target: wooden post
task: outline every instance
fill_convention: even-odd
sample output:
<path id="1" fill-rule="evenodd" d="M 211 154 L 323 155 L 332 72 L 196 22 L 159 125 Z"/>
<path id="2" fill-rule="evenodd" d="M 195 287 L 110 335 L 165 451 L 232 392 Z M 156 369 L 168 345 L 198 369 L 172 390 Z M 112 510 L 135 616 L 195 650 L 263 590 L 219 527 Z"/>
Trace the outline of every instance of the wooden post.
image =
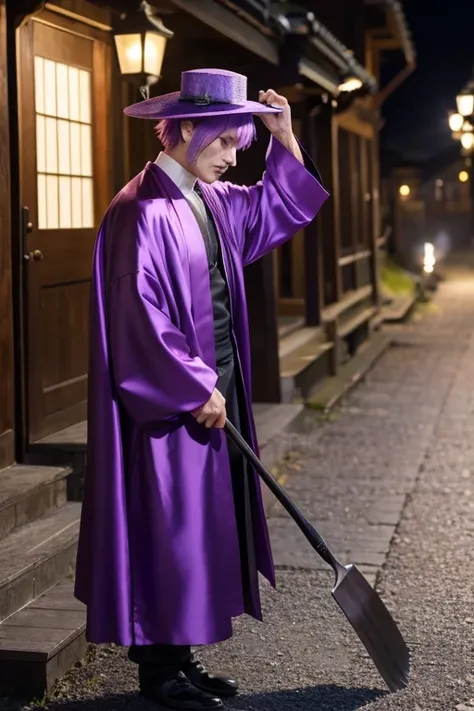
<path id="1" fill-rule="evenodd" d="M 252 375 L 252 399 L 256 402 L 271 402 L 276 403 L 281 402 L 279 351 L 278 325 L 274 287 L 273 256 L 271 252 L 245 269 L 245 281 L 247 297 L 251 351 Z"/>
<path id="2" fill-rule="evenodd" d="M 315 140 L 314 157 L 326 188 L 330 194 L 330 198 L 322 208 L 318 222 L 319 239 L 322 246 L 323 270 L 323 305 L 339 302 L 341 295 L 341 281 L 339 265 L 340 247 L 340 222 L 338 217 L 340 206 L 339 194 L 337 125 L 332 116 L 332 107 L 328 104 L 324 104 L 314 109 L 313 130 Z"/>
<path id="3" fill-rule="evenodd" d="M 14 435 L 14 380 L 13 357 L 13 310 L 12 287 L 11 232 L 10 193 L 10 166 L 8 101 L 3 100 L 0 106 L 0 182 L 2 186 L 0 193 L 0 469 L 13 463 L 15 446 Z M 5 99 L 8 95 L 7 78 L 7 28 L 5 0 L 0 0 L 0 95 Z"/>
<path id="4" fill-rule="evenodd" d="M 359 210 L 360 206 L 358 200 L 360 188 L 360 153 L 358 146 L 360 139 L 359 135 L 352 131 L 348 136 L 348 146 L 349 150 L 347 170 L 349 170 L 350 178 L 350 208 L 351 242 L 352 254 L 356 254 L 360 245 L 362 236 L 360 232 Z M 355 260 L 350 268 L 352 273 L 352 285 L 356 291 L 360 285 L 359 276 L 359 264 Z"/>
<path id="5" fill-rule="evenodd" d="M 307 326 L 318 326 L 321 321 L 323 276 L 322 269 L 322 244 L 323 236 L 321 228 L 321 220 L 319 216 L 306 228 L 304 236 L 304 261 L 305 317 Z M 310 156 L 320 169 L 318 162 L 317 142 L 315 122 L 312 113 L 307 111 L 303 123 L 303 143 Z M 321 175 L 322 179 L 325 184 L 325 176 Z"/>
<path id="6" fill-rule="evenodd" d="M 252 399 L 256 402 L 268 402 L 277 403 L 281 401 L 277 300 L 275 290 L 274 255 L 270 253 L 247 267 L 245 271 L 245 279 L 249 324 L 251 351 L 252 383 Z M 265 165 L 265 157 L 269 139 L 268 131 L 256 121 L 258 140 L 251 150 L 240 153 L 237 166 L 233 171 L 233 181 L 239 184 L 252 185 L 260 179 Z"/>
<path id="7" fill-rule="evenodd" d="M 380 208 L 380 184 L 379 161 L 379 133 L 375 129 L 372 141 L 368 142 L 368 148 L 370 152 L 369 159 L 369 168 L 371 177 L 370 182 L 371 186 L 372 210 L 370 223 L 369 246 L 372 252 L 370 261 L 371 279 L 373 287 L 373 301 L 375 306 L 380 306 L 380 282 L 378 248 L 378 240 L 381 235 Z"/>

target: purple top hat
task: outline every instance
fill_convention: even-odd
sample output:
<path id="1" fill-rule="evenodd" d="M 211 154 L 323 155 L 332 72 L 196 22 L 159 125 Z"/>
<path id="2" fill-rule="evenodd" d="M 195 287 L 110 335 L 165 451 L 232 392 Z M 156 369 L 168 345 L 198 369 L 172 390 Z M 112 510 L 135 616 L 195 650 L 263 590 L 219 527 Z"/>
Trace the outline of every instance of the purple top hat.
<path id="1" fill-rule="evenodd" d="M 139 118 L 156 120 L 176 118 L 181 119 L 244 113 L 258 114 L 267 113 L 279 113 L 282 109 L 256 102 L 247 100 L 247 78 L 243 75 L 226 70 L 214 69 L 197 69 L 183 72 L 181 76 L 181 91 L 151 98 L 134 104 L 124 109 L 126 115 Z"/>

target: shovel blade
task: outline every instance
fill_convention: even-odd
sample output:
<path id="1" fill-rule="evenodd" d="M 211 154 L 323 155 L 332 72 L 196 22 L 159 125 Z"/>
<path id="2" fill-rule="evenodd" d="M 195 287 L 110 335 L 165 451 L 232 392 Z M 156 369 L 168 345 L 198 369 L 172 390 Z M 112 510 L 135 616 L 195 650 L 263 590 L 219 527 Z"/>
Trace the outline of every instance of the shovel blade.
<path id="1" fill-rule="evenodd" d="M 346 566 L 346 574 L 338 580 L 332 592 L 334 598 L 366 648 L 375 665 L 390 691 L 394 692 L 402 689 L 407 686 L 410 669 L 410 652 L 395 622 L 379 596 L 360 572 L 354 565 Z"/>

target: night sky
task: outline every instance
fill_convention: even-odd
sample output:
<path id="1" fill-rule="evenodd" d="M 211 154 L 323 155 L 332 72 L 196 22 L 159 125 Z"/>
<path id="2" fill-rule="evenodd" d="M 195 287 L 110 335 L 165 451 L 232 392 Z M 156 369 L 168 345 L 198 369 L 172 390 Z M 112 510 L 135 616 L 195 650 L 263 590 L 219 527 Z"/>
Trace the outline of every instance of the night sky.
<path id="1" fill-rule="evenodd" d="M 456 109 L 455 96 L 472 75 L 474 64 L 474 0 L 404 0 L 403 5 L 413 37 L 417 54 L 417 69 L 388 99 L 383 110 L 386 126 L 382 129 L 381 139 L 385 153 L 398 153 L 405 161 L 422 162 L 442 151 L 453 143 L 447 122 L 449 111 Z M 386 67 L 387 76 L 395 71 L 395 63 Z"/>

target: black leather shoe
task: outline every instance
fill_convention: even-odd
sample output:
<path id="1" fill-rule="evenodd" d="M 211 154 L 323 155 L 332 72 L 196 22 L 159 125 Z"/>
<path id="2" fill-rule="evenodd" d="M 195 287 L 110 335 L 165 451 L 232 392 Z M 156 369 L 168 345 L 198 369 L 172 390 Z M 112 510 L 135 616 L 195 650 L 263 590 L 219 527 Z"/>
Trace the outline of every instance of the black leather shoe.
<path id="1" fill-rule="evenodd" d="M 204 709 L 220 709 L 224 707 L 221 699 L 196 688 L 181 671 L 175 678 L 162 684 L 146 685 L 140 691 L 140 695 L 147 700 L 154 702 L 171 709 L 180 709 L 190 711 L 192 710 L 197 711 Z"/>
<path id="2" fill-rule="evenodd" d="M 193 658 L 183 666 L 182 670 L 191 683 L 198 689 L 221 698 L 235 696 L 238 691 L 238 682 L 228 677 L 214 675 L 209 673 L 198 659 Z"/>

